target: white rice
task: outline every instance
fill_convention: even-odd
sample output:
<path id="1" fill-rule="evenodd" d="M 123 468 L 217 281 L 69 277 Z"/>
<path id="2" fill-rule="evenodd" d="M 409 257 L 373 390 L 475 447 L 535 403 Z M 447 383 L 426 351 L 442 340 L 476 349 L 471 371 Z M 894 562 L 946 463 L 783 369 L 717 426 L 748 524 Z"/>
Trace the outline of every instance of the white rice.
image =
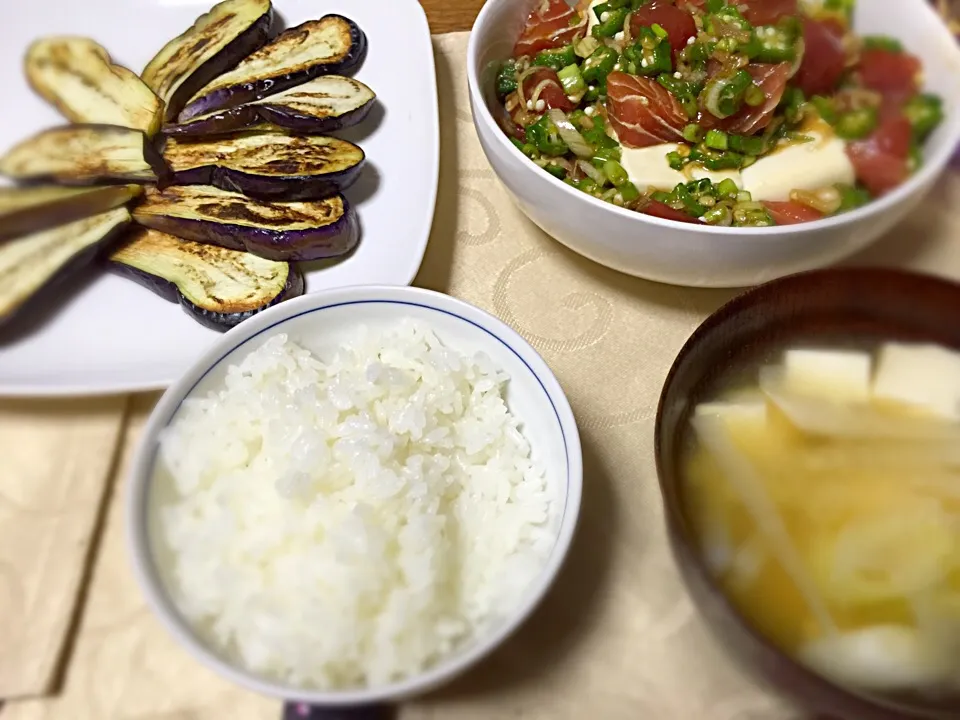
<path id="1" fill-rule="evenodd" d="M 255 673 L 301 687 L 331 689 L 379 685 L 416 674 L 484 634 L 513 611 L 545 563 L 556 538 L 556 497 L 503 398 L 507 377 L 482 353 L 469 359 L 444 346 L 430 330 L 408 320 L 380 333 L 361 328 L 353 340 L 319 356 L 280 335 L 272 338 L 227 372 L 224 387 L 200 399 L 189 400 L 160 440 L 163 471 L 171 474 L 177 498 L 161 509 L 162 535 L 171 552 L 172 595 L 182 613 L 215 649 Z"/>

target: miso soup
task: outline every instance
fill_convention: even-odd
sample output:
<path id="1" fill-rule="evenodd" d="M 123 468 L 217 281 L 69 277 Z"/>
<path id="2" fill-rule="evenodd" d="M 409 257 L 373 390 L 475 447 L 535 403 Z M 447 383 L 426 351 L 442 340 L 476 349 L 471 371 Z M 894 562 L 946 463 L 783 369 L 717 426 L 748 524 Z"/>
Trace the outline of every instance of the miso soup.
<path id="1" fill-rule="evenodd" d="M 808 667 L 839 684 L 877 692 L 960 692 L 960 355 L 941 346 L 889 344 L 858 350 L 809 347 L 790 348 L 771 364 L 759 366 L 696 407 L 690 417 L 691 443 L 684 461 L 684 505 L 706 562 L 728 597 L 757 630 Z"/>

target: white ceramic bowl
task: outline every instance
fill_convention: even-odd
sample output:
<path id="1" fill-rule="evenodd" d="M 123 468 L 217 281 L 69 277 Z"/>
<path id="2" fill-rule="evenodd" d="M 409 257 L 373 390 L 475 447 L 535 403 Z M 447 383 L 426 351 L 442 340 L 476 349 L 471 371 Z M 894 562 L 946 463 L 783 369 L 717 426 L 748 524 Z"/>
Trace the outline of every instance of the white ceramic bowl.
<path id="1" fill-rule="evenodd" d="M 860 34 L 882 34 L 895 37 L 923 61 L 927 88 L 943 97 L 946 120 L 926 143 L 924 167 L 894 192 L 856 211 L 807 224 L 753 229 L 712 227 L 668 221 L 619 208 L 581 193 L 536 167 L 509 142 L 489 110 L 494 107 L 493 82 L 497 64 L 509 56 L 526 18 L 537 0 L 487 0 L 473 27 L 468 48 L 468 83 L 474 122 L 482 148 L 494 170 L 524 212 L 534 223 L 567 247 L 599 263 L 639 277 L 672 284 L 707 287 L 739 287 L 757 284 L 788 274 L 831 264 L 868 246 L 917 206 L 946 166 L 960 138 L 960 49 L 927 0 L 858 0 L 854 26 Z"/>
<path id="2" fill-rule="evenodd" d="M 199 661 L 228 679 L 251 690 L 290 701 L 326 706 L 346 706 L 398 700 L 423 692 L 445 682 L 488 654 L 522 623 L 549 589 L 568 551 L 579 515 L 582 487 L 582 458 L 578 431 L 573 414 L 558 381 L 530 345 L 501 321 L 462 301 L 430 291 L 405 287 L 367 287 L 331 290 L 305 296 L 278 305 L 231 330 L 193 364 L 189 371 L 165 392 L 148 421 L 132 470 L 126 508 L 127 537 L 135 574 L 149 605 L 175 639 Z M 498 629 L 421 675 L 390 685 L 352 691 L 330 692 L 307 691 L 261 678 L 224 660 L 200 641 L 170 601 L 156 562 L 156 494 L 166 491 L 154 470 L 159 434 L 172 420 L 185 398 L 219 387 L 227 367 L 237 362 L 271 336 L 285 332 L 291 339 L 314 343 L 335 343 L 359 324 L 376 327 L 407 317 L 426 323 L 449 346 L 467 354 L 481 349 L 510 376 L 505 398 L 512 411 L 521 418 L 535 458 L 545 467 L 549 481 L 556 488 L 561 516 L 554 550 L 524 599 Z"/>

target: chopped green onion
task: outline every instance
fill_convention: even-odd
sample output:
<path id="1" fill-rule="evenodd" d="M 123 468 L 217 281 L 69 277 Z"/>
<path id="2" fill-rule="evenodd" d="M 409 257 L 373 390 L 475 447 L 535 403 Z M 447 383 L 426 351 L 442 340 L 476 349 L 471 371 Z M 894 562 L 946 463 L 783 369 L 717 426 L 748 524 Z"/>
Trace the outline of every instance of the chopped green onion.
<path id="1" fill-rule="evenodd" d="M 880 50 L 895 53 L 899 53 L 903 52 L 903 46 L 899 41 L 892 37 L 879 35 L 865 36 L 861 38 L 863 48 L 867 50 Z"/>
<path id="2" fill-rule="evenodd" d="M 736 198 L 739 190 L 735 182 L 729 178 L 725 178 L 716 186 L 716 190 L 719 195 L 732 198 Z"/>
<path id="3" fill-rule="evenodd" d="M 630 7 L 630 0 L 608 0 L 607 4 L 609 8 L 614 9 L 626 8 Z"/>
<path id="4" fill-rule="evenodd" d="M 809 101 L 823 120 L 828 123 L 833 124 L 838 120 L 838 113 L 834 101 L 830 98 L 824 96 L 816 95 Z"/>
<path id="5" fill-rule="evenodd" d="M 919 144 L 915 142 L 912 142 L 909 149 L 907 166 L 910 173 L 916 172 L 923 165 L 923 155 Z"/>
<path id="6" fill-rule="evenodd" d="M 801 89 L 794 87 L 790 87 L 785 90 L 780 102 L 779 107 L 783 112 L 784 116 L 789 123 L 794 124 L 799 123 L 803 116 L 803 106 L 806 101 L 805 95 Z"/>
<path id="7" fill-rule="evenodd" d="M 914 139 L 918 142 L 924 141 L 942 121 L 944 116 L 942 98 L 931 94 L 920 94 L 910 99 L 904 107 L 904 112 L 912 127 Z"/>
<path id="8" fill-rule="evenodd" d="M 824 0 L 823 5 L 824 9 L 840 13 L 846 18 L 848 22 L 851 20 L 856 0 Z"/>
<path id="9" fill-rule="evenodd" d="M 655 35 L 661 39 L 666 39 L 668 36 L 668 32 L 660 25 L 655 23 L 650 26 L 650 28 Z"/>
<path id="10" fill-rule="evenodd" d="M 601 46 L 600 40 L 588 35 L 575 43 L 574 46 L 576 55 L 581 58 L 586 58 L 596 51 L 597 48 Z"/>
<path id="11" fill-rule="evenodd" d="M 568 117 L 571 123 L 580 131 L 593 126 L 593 121 L 589 119 L 589 118 L 583 110 L 577 109 L 570 113 Z"/>
<path id="12" fill-rule="evenodd" d="M 503 63 L 498 72 L 496 79 L 496 83 L 497 93 L 501 96 L 505 96 L 517 90 L 517 65 L 515 59 L 509 59 Z"/>
<path id="13" fill-rule="evenodd" d="M 560 156 L 567 153 L 568 148 L 561 138 L 557 127 L 547 114 L 526 128 L 527 139 L 543 154 L 549 156 Z"/>
<path id="14" fill-rule="evenodd" d="M 611 161 L 618 161 L 621 159 L 622 153 L 620 146 L 618 145 L 615 147 L 610 147 L 596 148 L 592 159 L 593 165 L 602 169 L 606 162 Z"/>
<path id="15" fill-rule="evenodd" d="M 640 197 L 640 193 L 636 186 L 631 182 L 628 181 L 618 186 L 617 188 L 620 193 L 622 198 L 625 203 L 629 203 L 635 201 Z"/>
<path id="16" fill-rule="evenodd" d="M 610 9 L 610 3 L 602 3 L 592 8 L 598 21 L 601 21 L 602 14 Z"/>
<path id="17" fill-rule="evenodd" d="M 840 194 L 841 201 L 837 212 L 844 212 L 852 210 L 871 202 L 871 195 L 864 189 L 855 186 L 843 185 L 837 185 L 836 188 Z"/>
<path id="18" fill-rule="evenodd" d="M 729 207 L 725 205 L 720 205 L 711 208 L 704 213 L 702 219 L 706 224 L 713 225 L 728 226 L 732 223 L 733 217 L 732 213 Z"/>
<path id="19" fill-rule="evenodd" d="M 737 152 L 731 151 L 718 151 L 701 144 L 692 149 L 690 157 L 690 161 L 699 163 L 708 169 L 713 170 L 738 169 L 742 167 L 744 159 L 743 155 Z"/>
<path id="20" fill-rule="evenodd" d="M 707 0 L 706 5 L 707 12 L 712 13 L 716 13 L 723 9 L 725 4 L 725 0 Z"/>
<path id="21" fill-rule="evenodd" d="M 754 83 L 750 84 L 744 93 L 744 102 L 751 107 L 758 107 L 767 102 L 767 97 L 761 88 Z"/>
<path id="22" fill-rule="evenodd" d="M 876 108 L 866 107 L 841 114 L 834 125 L 837 135 L 846 140 L 854 140 L 861 139 L 871 134 L 878 124 L 878 114 Z"/>
<path id="23" fill-rule="evenodd" d="M 751 156 L 758 156 L 763 154 L 767 148 L 767 143 L 763 137 L 735 135 L 729 135 L 729 147 L 736 152 Z"/>
<path id="24" fill-rule="evenodd" d="M 671 151 L 666 154 L 666 159 L 670 168 L 676 170 L 681 170 L 687 163 L 687 159 L 683 157 L 676 151 Z"/>
<path id="25" fill-rule="evenodd" d="M 752 201 L 752 196 L 750 192 L 742 190 L 737 193 L 736 197 L 737 203 L 744 203 Z"/>
<path id="26" fill-rule="evenodd" d="M 706 110 L 719 119 L 727 118 L 734 114 L 742 107 L 745 93 L 753 84 L 752 76 L 746 70 L 739 70 L 730 77 L 718 77 L 709 81 L 700 95 L 700 100 Z"/>
<path id="27" fill-rule="evenodd" d="M 557 178 L 562 180 L 566 178 L 566 170 L 561 166 L 557 165 L 553 163 L 549 163 L 543 167 L 547 172 Z"/>
<path id="28" fill-rule="evenodd" d="M 579 67 L 575 64 L 571 64 L 559 70 L 558 75 L 562 88 L 567 95 L 575 97 L 581 95 L 587 91 L 587 85 L 582 75 Z"/>
<path id="29" fill-rule="evenodd" d="M 697 143 L 703 140 L 704 135 L 703 128 L 696 124 L 688 124 L 683 130 L 683 136 L 685 140 L 691 143 Z"/>
<path id="30" fill-rule="evenodd" d="M 573 45 L 568 45 L 558 49 L 545 50 L 536 55 L 533 61 L 533 65 L 547 67 L 557 71 L 576 62 L 576 54 Z"/>
<path id="31" fill-rule="evenodd" d="M 609 160 L 604 163 L 602 170 L 608 179 L 616 188 L 629 181 L 629 177 L 626 171 L 620 163 L 614 160 Z"/>
<path id="32" fill-rule="evenodd" d="M 737 227 L 754 227 L 771 226 L 775 224 L 772 217 L 765 207 L 759 203 L 747 202 L 749 203 L 738 204 L 734 209 L 733 225 Z"/>
<path id="33" fill-rule="evenodd" d="M 621 8 L 617 9 L 609 9 L 605 11 L 608 20 L 602 21 L 592 29 L 592 35 L 597 38 L 611 38 L 623 29 L 624 24 L 626 17 L 629 12 L 628 8 Z M 598 13 L 598 17 L 604 13 Z M 599 10 L 599 7 L 595 9 Z"/>
<path id="34" fill-rule="evenodd" d="M 607 76 L 612 70 L 618 59 L 617 51 L 612 48 L 605 46 L 599 46 L 584 62 L 582 68 L 582 75 L 585 81 L 592 84 L 599 84 L 605 82 Z"/>
<path id="35" fill-rule="evenodd" d="M 578 181 L 571 182 L 572 185 L 583 192 L 590 194 L 595 193 L 599 188 L 596 182 L 589 178 L 584 178 Z"/>
<path id="36" fill-rule="evenodd" d="M 717 130 L 711 130 L 707 132 L 703 143 L 709 148 L 716 150 L 727 150 L 729 145 L 728 136 L 725 132 Z"/>

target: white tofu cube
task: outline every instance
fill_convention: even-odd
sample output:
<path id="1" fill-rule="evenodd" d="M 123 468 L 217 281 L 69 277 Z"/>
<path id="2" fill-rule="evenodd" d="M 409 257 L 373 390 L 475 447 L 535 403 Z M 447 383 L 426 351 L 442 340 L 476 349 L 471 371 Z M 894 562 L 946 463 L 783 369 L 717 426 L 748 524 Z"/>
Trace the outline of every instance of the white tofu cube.
<path id="1" fill-rule="evenodd" d="M 870 399 L 872 363 L 871 356 L 865 352 L 805 349 L 796 349 L 785 352 L 783 377 L 784 389 L 804 395 L 821 397 L 836 402 L 866 403 Z"/>
<path id="2" fill-rule="evenodd" d="M 873 387 L 873 394 L 876 399 L 901 403 L 927 413 L 951 420 L 960 420 L 960 353 L 935 345 L 888 343 L 880 350 L 876 376 Z"/>

